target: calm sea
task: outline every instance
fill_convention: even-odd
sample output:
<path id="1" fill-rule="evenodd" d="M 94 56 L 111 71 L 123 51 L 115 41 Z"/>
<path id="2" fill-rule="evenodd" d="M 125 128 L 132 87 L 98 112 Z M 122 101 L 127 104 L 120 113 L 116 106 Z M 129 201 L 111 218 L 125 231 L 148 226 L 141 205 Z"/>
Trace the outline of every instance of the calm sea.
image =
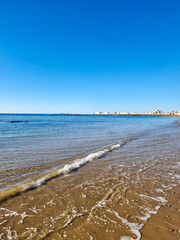
<path id="1" fill-rule="evenodd" d="M 157 133 L 172 133 L 176 128 L 178 118 L 170 117 L 149 117 L 115 116 L 99 116 L 85 115 L 75 116 L 69 115 L 41 114 L 2 114 L 0 117 L 0 187 L 3 189 L 14 184 L 25 181 L 25 180 L 35 176 L 40 176 L 46 172 L 56 167 L 60 167 L 77 158 L 86 156 L 91 153 L 115 144 L 125 139 L 138 138 L 143 138 L 143 136 L 155 135 L 157 137 Z M 26 121 L 24 122 L 11 123 L 11 121 Z"/>

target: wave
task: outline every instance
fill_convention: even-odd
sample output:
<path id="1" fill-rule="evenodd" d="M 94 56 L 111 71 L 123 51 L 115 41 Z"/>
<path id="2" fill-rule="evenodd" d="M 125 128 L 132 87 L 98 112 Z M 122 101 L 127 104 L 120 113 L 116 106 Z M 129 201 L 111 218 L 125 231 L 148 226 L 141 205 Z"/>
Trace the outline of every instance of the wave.
<path id="1" fill-rule="evenodd" d="M 125 139 L 120 142 L 113 145 L 104 149 L 98 151 L 90 154 L 84 157 L 76 159 L 70 163 L 50 171 L 39 177 L 28 181 L 25 183 L 14 186 L 4 191 L 0 192 L 0 202 L 2 202 L 6 200 L 11 197 L 15 196 L 21 193 L 29 190 L 39 186 L 48 181 L 58 176 L 61 176 L 67 173 L 69 173 L 76 169 L 77 169 L 94 160 L 102 158 L 110 152 L 119 148 L 128 142 L 134 140 L 133 138 L 129 139 Z"/>

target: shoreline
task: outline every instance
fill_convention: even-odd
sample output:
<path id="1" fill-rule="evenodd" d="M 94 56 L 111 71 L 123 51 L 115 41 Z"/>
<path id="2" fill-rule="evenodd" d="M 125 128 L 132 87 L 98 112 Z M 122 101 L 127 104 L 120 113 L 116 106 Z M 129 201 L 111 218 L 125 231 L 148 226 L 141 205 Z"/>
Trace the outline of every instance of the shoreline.
<path id="1" fill-rule="evenodd" d="M 151 113 L 153 114 L 137 113 L 126 113 L 128 114 L 124 113 L 115 114 L 111 113 L 107 114 L 100 113 L 102 114 L 94 114 L 96 113 L 90 114 L 86 114 L 70 113 L 0 113 L 0 115 L 54 115 L 71 116 L 145 116 L 162 117 L 180 117 L 180 113 L 170 114 L 172 113 L 156 114 Z"/>
<path id="2" fill-rule="evenodd" d="M 180 114 L 143 114 L 139 113 L 133 114 L 134 113 L 130 113 L 126 114 L 92 114 L 90 115 L 97 116 L 145 116 L 149 117 L 147 116 L 160 117 L 180 117 Z"/>

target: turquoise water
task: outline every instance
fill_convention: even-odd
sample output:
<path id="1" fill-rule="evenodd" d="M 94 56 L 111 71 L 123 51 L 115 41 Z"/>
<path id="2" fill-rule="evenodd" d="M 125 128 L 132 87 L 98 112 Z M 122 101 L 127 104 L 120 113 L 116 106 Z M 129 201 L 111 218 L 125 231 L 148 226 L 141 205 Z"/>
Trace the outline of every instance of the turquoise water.
<path id="1" fill-rule="evenodd" d="M 143 137 L 153 136 L 157 138 L 157 135 L 166 133 L 166 135 L 176 133 L 177 122 L 178 118 L 170 117 L 159 117 L 111 116 L 103 116 L 81 115 L 79 116 L 67 115 L 17 114 L 2 114 L 0 118 L 0 183 L 1 189 L 19 182 L 29 179 L 33 176 L 41 174 L 52 169 L 57 166 L 62 166 L 79 157 L 82 157 L 128 138 L 142 138 L 142 148 L 143 146 Z M 26 122 L 9 123 L 10 121 L 28 121 Z"/>

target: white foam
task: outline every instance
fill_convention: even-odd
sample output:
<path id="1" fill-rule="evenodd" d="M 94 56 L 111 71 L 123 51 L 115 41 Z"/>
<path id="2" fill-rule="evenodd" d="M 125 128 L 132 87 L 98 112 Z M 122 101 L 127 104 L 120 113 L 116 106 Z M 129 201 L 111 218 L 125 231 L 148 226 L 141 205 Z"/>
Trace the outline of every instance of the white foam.
<path id="1" fill-rule="evenodd" d="M 166 203 L 168 201 L 163 197 L 155 197 L 157 198 L 149 196 L 142 194 L 141 194 L 138 196 L 145 198 L 151 199 L 155 201 L 157 201 L 162 203 Z"/>
<path id="2" fill-rule="evenodd" d="M 12 240 L 13 239 L 17 239 L 18 236 L 16 231 L 12 229 L 9 227 L 10 228 L 5 228 L 7 232 L 7 239 Z"/>
<path id="3" fill-rule="evenodd" d="M 59 169 L 58 173 L 60 174 L 61 173 L 66 173 L 70 172 L 75 169 L 76 169 L 89 162 L 93 160 L 97 159 L 101 157 L 110 151 L 108 149 L 104 149 L 104 150 L 94 153 L 92 153 L 85 157 L 80 159 L 78 159 L 72 163 L 70 164 L 66 164 L 63 168 Z"/>
<path id="4" fill-rule="evenodd" d="M 128 140 L 123 140 L 123 141 L 117 144 L 115 144 L 110 147 L 88 155 L 87 156 L 76 160 L 69 164 L 64 165 L 62 168 L 58 169 L 57 170 L 57 174 L 55 174 L 56 170 L 55 169 L 54 176 L 55 176 L 63 174 L 69 173 L 74 170 L 79 168 L 84 165 L 94 160 L 98 159 L 102 157 L 113 150 L 115 150 L 119 148 L 123 144 L 131 140 L 126 139 Z M 41 177 L 35 181 L 31 182 L 31 184 L 24 184 L 23 187 L 25 191 L 31 187 L 39 186 L 40 185 L 49 179 L 48 173 L 47 175 L 42 177 Z M 51 173 L 51 172 L 49 173 L 50 175 Z"/>
<path id="5" fill-rule="evenodd" d="M 144 211 L 144 216 L 138 216 L 137 218 L 141 220 L 146 221 L 150 218 L 151 218 L 152 215 L 150 214 L 157 214 L 157 213 L 160 208 L 160 206 L 159 205 L 154 208 L 157 210 L 152 210 L 148 208 L 147 208 L 145 213 Z"/>
<path id="6" fill-rule="evenodd" d="M 2 225 L 6 222 L 8 221 L 6 220 L 4 220 L 4 221 L 0 223 L 0 225 Z"/>
<path id="7" fill-rule="evenodd" d="M 147 221 L 150 217 L 151 219 L 151 214 L 147 213 L 145 213 L 145 216 L 138 216 L 137 218 L 143 221 Z"/>
<path id="8" fill-rule="evenodd" d="M 24 218 L 29 217 L 34 217 L 34 215 L 27 215 L 26 212 L 24 212 L 20 214 L 15 211 L 12 211 L 8 209 L 4 208 L 0 208 L 0 209 L 5 211 L 8 212 L 3 215 L 6 217 L 12 217 L 21 216 L 21 218 L 19 222 L 18 223 L 18 224 L 23 223 Z"/>
<path id="9" fill-rule="evenodd" d="M 35 207 L 31 208 L 28 209 L 35 213 L 39 213 L 39 211 L 43 211 L 41 209 L 37 209 L 36 205 Z"/>
<path id="10" fill-rule="evenodd" d="M 129 222 L 128 220 L 120 216 L 119 213 L 113 210 L 107 209 L 107 211 L 114 214 L 117 218 L 121 219 L 122 222 L 130 228 L 131 232 L 137 236 L 137 238 L 135 238 L 135 239 L 127 236 L 123 236 L 122 235 L 121 240 L 140 240 L 141 236 L 140 229 L 143 229 L 141 228 L 145 225 L 144 224 L 134 223 Z"/>
<path id="11" fill-rule="evenodd" d="M 161 206 L 156 206 L 156 211 L 158 211 L 159 210 Z"/>
<path id="12" fill-rule="evenodd" d="M 47 202 L 47 205 L 53 206 L 51 205 L 57 205 L 54 203 L 54 199 L 50 200 L 52 201 Z"/>
<path id="13" fill-rule="evenodd" d="M 164 193 L 164 191 L 162 189 L 158 188 L 157 187 L 156 192 L 160 193 L 160 192 Z"/>

